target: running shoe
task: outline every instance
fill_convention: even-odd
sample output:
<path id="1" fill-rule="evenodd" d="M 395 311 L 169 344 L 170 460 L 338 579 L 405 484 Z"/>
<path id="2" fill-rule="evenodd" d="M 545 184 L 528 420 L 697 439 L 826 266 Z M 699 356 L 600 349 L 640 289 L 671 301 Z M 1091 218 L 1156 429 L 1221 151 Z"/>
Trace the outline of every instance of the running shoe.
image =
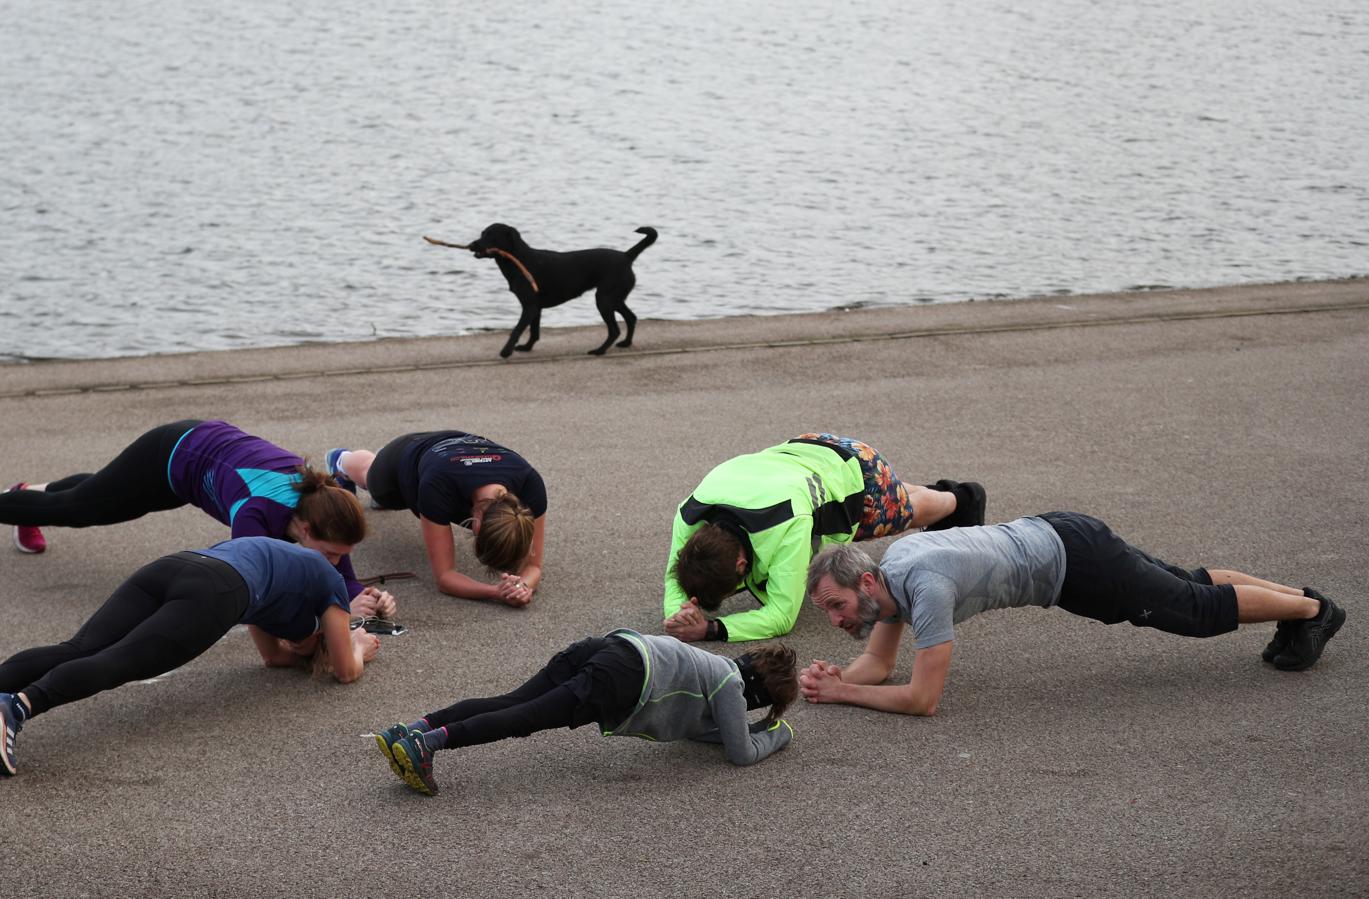
<path id="1" fill-rule="evenodd" d="M 47 547 L 46 541 L 39 527 L 33 526 L 15 526 L 13 533 L 13 540 L 19 551 L 31 554 L 43 553 Z M 18 482 L 3 492 L 26 489 L 27 484 L 23 482 Z"/>
<path id="2" fill-rule="evenodd" d="M 327 473 L 333 477 L 338 486 L 350 492 L 355 495 L 357 491 L 357 485 L 345 475 L 339 465 L 340 456 L 349 450 L 345 448 L 333 448 L 327 452 L 325 465 Z"/>
<path id="3" fill-rule="evenodd" d="M 14 745 L 15 737 L 22 726 L 18 720 L 11 704 L 19 700 L 12 694 L 0 692 L 0 776 L 14 776 L 17 772 L 17 762 Z"/>
<path id="4" fill-rule="evenodd" d="M 942 478 L 932 485 L 927 485 L 929 489 L 953 493 L 957 502 L 956 508 L 950 515 L 924 528 L 929 531 L 948 529 L 954 527 L 968 527 L 984 525 L 985 520 L 986 492 L 983 486 L 976 482 L 959 482 Z"/>
<path id="5" fill-rule="evenodd" d="M 409 732 L 394 741 L 391 747 L 394 759 L 403 770 L 402 778 L 412 789 L 427 795 L 434 795 L 440 791 L 432 775 L 432 762 L 433 754 L 426 746 L 420 733 Z"/>
<path id="6" fill-rule="evenodd" d="M 1273 663 L 1274 659 L 1287 649 L 1293 629 L 1298 625 L 1298 621 L 1282 621 L 1277 624 L 1275 635 L 1262 652 L 1262 657 L 1265 662 Z M 1327 599 L 1317 589 L 1309 587 L 1303 587 L 1303 595 L 1320 601 Z"/>
<path id="7" fill-rule="evenodd" d="M 1296 622 L 1289 635 L 1288 643 L 1283 652 L 1274 658 L 1273 663 L 1279 670 L 1300 671 L 1309 668 L 1319 659 L 1326 645 L 1344 623 L 1346 618 L 1346 612 L 1329 599 L 1322 597 L 1320 610 L 1317 616 L 1311 619 Z"/>
<path id="8" fill-rule="evenodd" d="M 1262 657 L 1265 662 L 1273 663 L 1275 658 L 1285 652 L 1289 645 L 1292 630 L 1297 625 L 1297 621 L 1278 621 L 1274 635 L 1261 653 Z"/>
<path id="9" fill-rule="evenodd" d="M 389 764 L 391 769 L 396 776 L 402 779 L 406 779 L 404 770 L 395 758 L 392 745 L 403 736 L 407 736 L 410 732 L 406 725 L 398 723 L 374 735 L 378 747 Z"/>

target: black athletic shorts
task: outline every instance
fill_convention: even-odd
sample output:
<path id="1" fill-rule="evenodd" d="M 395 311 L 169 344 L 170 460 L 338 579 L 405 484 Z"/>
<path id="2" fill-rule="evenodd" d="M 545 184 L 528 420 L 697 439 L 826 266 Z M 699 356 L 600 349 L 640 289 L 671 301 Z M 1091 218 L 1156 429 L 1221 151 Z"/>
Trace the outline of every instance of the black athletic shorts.
<path id="1" fill-rule="evenodd" d="M 401 488 L 400 465 L 405 454 L 405 449 L 415 436 L 423 435 L 405 434 L 389 442 L 377 453 L 367 474 L 367 490 L 375 502 L 382 508 L 395 510 L 409 508 L 405 501 Z"/>
<path id="2" fill-rule="evenodd" d="M 577 727 L 592 721 L 610 729 L 625 720 L 635 710 L 645 683 L 645 668 L 640 652 L 627 640 L 612 636 L 589 638 L 579 641 L 556 654 L 542 670 L 555 682 L 570 689 L 581 702 L 572 727 Z"/>
<path id="3" fill-rule="evenodd" d="M 1208 637 L 1236 630 L 1238 622 L 1236 592 L 1230 584 L 1213 585 L 1206 569 L 1185 570 L 1153 557 L 1125 542 L 1100 520 L 1073 512 L 1053 512 L 1040 516 L 1054 528 L 1065 546 L 1066 570 L 1058 605 L 1067 611 L 1112 625 L 1126 620 L 1136 626 L 1150 627 L 1185 636 Z"/>

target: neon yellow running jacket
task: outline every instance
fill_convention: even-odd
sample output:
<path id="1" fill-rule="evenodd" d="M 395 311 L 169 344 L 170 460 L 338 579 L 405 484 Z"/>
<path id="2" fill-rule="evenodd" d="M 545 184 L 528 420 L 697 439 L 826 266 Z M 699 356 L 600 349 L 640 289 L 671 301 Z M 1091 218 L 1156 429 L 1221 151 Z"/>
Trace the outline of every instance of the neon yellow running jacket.
<path id="1" fill-rule="evenodd" d="M 808 563 L 821 544 L 850 542 L 862 517 L 864 485 L 858 459 L 840 447 L 814 441 L 796 440 L 728 460 L 715 467 L 676 511 L 664 584 L 664 616 L 671 616 L 688 600 L 669 570 L 687 539 L 705 523 L 730 522 L 750 539 L 751 564 L 737 589 L 748 589 L 761 604 L 761 608 L 722 616 L 730 643 L 785 635 L 794 627 L 803 599 Z"/>

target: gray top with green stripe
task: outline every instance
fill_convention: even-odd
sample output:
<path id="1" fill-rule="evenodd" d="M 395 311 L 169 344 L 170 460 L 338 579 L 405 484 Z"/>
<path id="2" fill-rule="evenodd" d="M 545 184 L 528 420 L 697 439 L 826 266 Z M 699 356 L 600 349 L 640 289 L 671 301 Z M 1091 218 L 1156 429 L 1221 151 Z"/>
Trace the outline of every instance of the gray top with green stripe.
<path id="1" fill-rule="evenodd" d="M 793 737 L 792 727 L 782 719 L 767 728 L 760 721 L 749 725 L 741 677 L 735 661 L 691 646 L 672 637 L 642 635 L 629 629 L 619 629 L 609 634 L 628 641 L 641 653 L 646 673 L 641 695 L 633 712 L 615 728 L 603 730 L 604 736 L 632 736 L 660 742 L 688 739 L 722 744 L 729 762 L 750 766 L 787 745 Z"/>

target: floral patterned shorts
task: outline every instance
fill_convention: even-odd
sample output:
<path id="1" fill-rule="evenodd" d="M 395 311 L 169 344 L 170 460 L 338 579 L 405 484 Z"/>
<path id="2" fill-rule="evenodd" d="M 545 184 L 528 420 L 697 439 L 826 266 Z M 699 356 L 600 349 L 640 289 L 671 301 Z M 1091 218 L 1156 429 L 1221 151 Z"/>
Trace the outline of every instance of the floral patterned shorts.
<path id="1" fill-rule="evenodd" d="M 914 512 L 906 486 L 895 474 L 883 456 L 872 447 L 856 440 L 827 433 L 807 433 L 796 439 L 812 440 L 840 447 L 857 456 L 865 484 L 863 516 L 854 536 L 856 541 L 873 539 L 910 530 Z"/>

